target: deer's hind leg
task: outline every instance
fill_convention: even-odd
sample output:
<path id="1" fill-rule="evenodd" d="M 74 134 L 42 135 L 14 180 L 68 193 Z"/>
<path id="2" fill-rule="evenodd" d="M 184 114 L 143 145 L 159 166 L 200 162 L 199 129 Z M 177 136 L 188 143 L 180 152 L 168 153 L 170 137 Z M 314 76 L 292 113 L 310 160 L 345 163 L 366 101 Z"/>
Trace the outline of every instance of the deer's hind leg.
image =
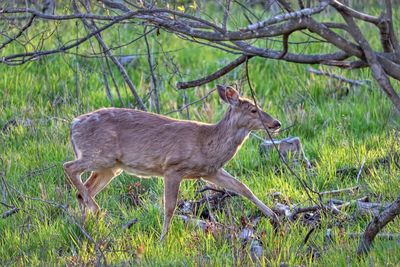
<path id="1" fill-rule="evenodd" d="M 89 163 L 82 159 L 75 159 L 77 160 L 67 162 L 63 164 L 64 169 L 65 173 L 69 179 L 69 180 L 76 188 L 81 197 L 81 201 L 79 201 L 80 208 L 84 216 L 85 214 L 85 206 L 91 211 L 95 213 L 99 211 L 99 207 L 90 195 L 88 190 L 82 182 L 81 178 L 81 174 L 92 169 Z"/>
<path id="2" fill-rule="evenodd" d="M 113 168 L 109 168 L 93 171 L 92 172 L 89 178 L 85 181 L 84 185 L 87 189 L 89 195 L 92 199 L 110 183 L 112 179 L 119 175 L 122 171 L 120 168 L 115 167 Z M 82 196 L 80 192 L 77 192 L 77 197 L 80 205 L 84 205 Z"/>

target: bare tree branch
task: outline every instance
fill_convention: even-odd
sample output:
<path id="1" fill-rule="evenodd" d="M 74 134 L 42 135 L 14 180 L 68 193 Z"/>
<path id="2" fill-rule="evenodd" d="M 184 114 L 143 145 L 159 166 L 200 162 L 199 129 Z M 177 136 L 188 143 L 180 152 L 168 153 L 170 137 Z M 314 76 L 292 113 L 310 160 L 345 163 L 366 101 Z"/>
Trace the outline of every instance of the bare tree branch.
<path id="1" fill-rule="evenodd" d="M 400 57 L 400 47 L 399 43 L 395 34 L 393 23 L 392 6 L 392 1 L 390 0 L 385 0 L 386 12 L 387 20 L 388 18 L 390 40 L 393 47 L 397 55 Z"/>
<path id="2" fill-rule="evenodd" d="M 59 15 L 51 15 L 42 13 L 35 9 L 27 8 L 6 8 L 4 9 L 0 9 L 0 15 L 17 14 L 19 15 L 22 14 L 24 15 L 29 14 L 33 15 L 38 18 L 48 20 L 54 20 L 58 21 L 63 20 L 84 19 L 88 19 L 103 20 L 110 21 L 123 17 L 128 17 L 137 12 L 130 12 L 129 14 L 125 14 L 122 16 L 107 16 L 88 14 L 81 14 Z"/>
<path id="3" fill-rule="evenodd" d="M 245 28 L 229 31 L 226 28 L 231 0 L 226 3 L 228 7 L 224 9 L 224 19 L 221 27 L 215 23 L 200 16 L 165 8 L 158 8 L 143 1 L 141 6 L 127 2 L 103 1 L 105 6 L 119 11 L 122 15 L 111 16 L 97 15 L 89 12 L 64 15 L 47 15 L 30 8 L 7 8 L 0 10 L 3 16 L 31 14 L 40 19 L 57 20 L 69 20 L 73 19 L 106 21 L 111 20 L 108 24 L 81 39 L 53 50 L 28 52 L 12 55 L 6 55 L 0 62 L 7 64 L 21 64 L 27 61 L 36 59 L 42 56 L 63 52 L 81 44 L 93 36 L 99 38 L 98 34 L 115 24 L 127 21 L 144 21 L 171 32 L 188 40 L 209 45 L 216 48 L 234 50 L 226 52 L 238 52 L 242 54 L 306 64 L 323 64 L 351 69 L 369 67 L 375 67 L 375 74 L 381 70 L 390 77 L 400 80 L 399 47 L 392 23 L 392 5 L 390 0 L 386 0 L 386 9 L 379 18 L 359 12 L 336 0 L 321 0 L 319 6 L 303 8 L 295 11 L 289 2 L 282 0 L 278 1 L 287 13 L 262 20 L 255 16 L 259 22 L 251 24 Z M 369 57 L 367 57 L 365 47 L 361 47 L 359 41 L 355 43 L 349 40 L 342 33 L 350 32 L 349 27 L 344 24 L 335 22 L 317 22 L 312 16 L 324 11 L 330 5 L 348 17 L 359 19 L 375 25 L 380 31 L 384 53 L 379 52 L 369 49 Z M 300 31 L 305 34 L 310 36 L 305 29 L 315 33 L 311 38 L 322 38 L 339 50 L 335 53 L 310 55 L 289 53 L 289 45 L 288 38 L 291 33 Z M 263 47 L 258 47 L 245 41 L 282 36 L 282 51 L 273 50 Z M 220 72 L 216 72 L 208 77 L 188 83 L 178 83 L 178 88 L 190 87 L 203 84 L 222 76 Z M 390 84 L 384 79 L 377 83 L 391 98 L 395 99 L 396 95 Z M 344 61 L 353 56 L 359 59 L 351 62 Z M 377 63 L 372 66 L 372 61 L 367 59 L 375 58 Z M 128 78 L 118 66 L 123 78 Z M 342 29 L 346 32 L 337 32 L 332 29 Z M 233 65 L 229 65 L 221 71 L 228 70 Z M 127 82 L 132 92 L 132 83 Z M 300 1 L 300 7 L 306 6 Z"/>
<path id="4" fill-rule="evenodd" d="M 187 82 L 178 82 L 176 86 L 177 86 L 178 89 L 185 89 L 194 87 L 202 85 L 210 82 L 223 76 L 231 71 L 246 61 L 247 58 L 251 58 L 253 56 L 243 55 L 238 58 L 219 70 L 211 74 L 206 77 L 196 80 Z"/>
<path id="5" fill-rule="evenodd" d="M 84 37 L 69 45 L 65 45 L 56 49 L 49 50 L 45 51 L 36 51 L 16 54 L 0 58 L 0 62 L 6 64 L 22 64 L 31 60 L 36 59 L 40 57 L 49 55 L 66 51 L 76 47 L 87 41 L 88 39 L 105 30 L 115 24 L 123 20 L 126 17 L 120 17 L 119 19 L 113 20 L 109 23 Z"/>
<path id="6" fill-rule="evenodd" d="M 348 15 L 343 11 L 339 10 L 347 23 L 349 27 L 349 31 L 360 46 L 363 50 L 367 62 L 368 62 L 374 78 L 378 83 L 398 110 L 400 110 L 400 97 L 395 91 L 390 82 L 390 81 L 381 65 L 378 60 L 376 54 L 372 50 L 372 49 L 367 41 L 363 36 L 360 30 L 354 21 L 353 18 Z"/>
<path id="7" fill-rule="evenodd" d="M 26 25 L 22 27 L 20 31 L 13 37 L 8 40 L 2 44 L 0 46 L 0 50 L 1 50 L 6 46 L 20 37 L 32 24 L 35 17 L 35 15 L 32 15 Z"/>
<path id="8" fill-rule="evenodd" d="M 368 84 L 369 81 L 366 80 L 362 81 L 354 80 L 343 77 L 329 72 L 325 72 L 318 70 L 314 69 L 310 67 L 309 69 L 308 67 L 308 71 L 317 75 L 321 75 L 328 76 L 328 77 L 336 79 L 340 81 L 348 83 L 352 85 L 359 86 Z"/>
<path id="9" fill-rule="evenodd" d="M 319 7 L 315 8 L 307 8 L 300 10 L 276 16 L 272 18 L 249 25 L 246 29 L 242 30 L 243 31 L 247 30 L 252 31 L 262 28 L 266 26 L 278 23 L 287 20 L 295 18 L 299 18 L 316 14 L 321 12 L 330 4 L 331 0 L 323 0 L 325 1 L 321 1 L 321 3 Z"/>
<path id="10" fill-rule="evenodd" d="M 133 83 L 130 79 L 125 69 L 122 65 L 116 58 L 108 48 L 107 46 L 101 37 L 99 33 L 98 33 L 94 35 L 101 47 L 102 47 L 106 54 L 117 67 L 126 83 L 134 96 L 138 104 L 140 109 L 146 111 L 146 108 L 140 96 L 139 96 Z M 82 21 L 86 27 L 87 27 L 93 32 L 91 33 L 98 31 L 98 29 L 93 21 L 90 23 L 84 18 L 82 18 Z M 79 12 L 78 8 L 77 7 L 74 2 L 74 4 L 75 12 Z"/>
<path id="11" fill-rule="evenodd" d="M 146 46 L 147 54 L 147 58 L 150 72 L 151 76 L 151 80 L 150 87 L 151 91 L 153 91 L 154 95 L 154 103 L 156 108 L 156 112 L 159 114 L 160 113 L 160 109 L 159 102 L 158 93 L 157 82 L 156 77 L 154 73 L 154 68 L 153 64 L 152 59 L 150 48 L 147 38 L 146 27 L 144 29 L 144 38 Z"/>
<path id="12" fill-rule="evenodd" d="M 177 112 L 179 112 L 187 108 L 192 105 L 202 101 L 205 99 L 215 91 L 217 89 L 214 89 L 210 91 L 209 92 L 199 99 L 187 104 L 183 106 L 178 109 L 170 111 L 164 114 L 166 115 L 171 114 Z"/>
<path id="13" fill-rule="evenodd" d="M 379 24 L 379 18 L 357 11 L 343 4 L 336 0 L 335 0 L 330 4 L 334 7 L 339 11 L 348 15 L 349 16 L 377 25 Z"/>

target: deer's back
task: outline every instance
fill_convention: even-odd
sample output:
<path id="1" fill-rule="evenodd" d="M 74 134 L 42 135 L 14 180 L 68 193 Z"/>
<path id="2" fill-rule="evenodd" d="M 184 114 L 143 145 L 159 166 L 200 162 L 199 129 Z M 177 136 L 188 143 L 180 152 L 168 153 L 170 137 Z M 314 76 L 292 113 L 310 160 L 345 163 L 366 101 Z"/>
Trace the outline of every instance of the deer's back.
<path id="1" fill-rule="evenodd" d="M 173 167 L 192 169 L 200 168 L 196 162 L 201 162 L 201 141 L 202 132 L 200 128 L 206 125 L 190 121 L 182 121 L 151 113 L 130 109 L 106 108 L 82 115 L 73 120 L 71 131 L 71 140 L 78 158 L 89 158 L 97 165 L 104 167 L 111 167 L 119 163 L 123 169 L 132 173 L 145 176 L 156 175 L 163 175 L 166 169 Z"/>

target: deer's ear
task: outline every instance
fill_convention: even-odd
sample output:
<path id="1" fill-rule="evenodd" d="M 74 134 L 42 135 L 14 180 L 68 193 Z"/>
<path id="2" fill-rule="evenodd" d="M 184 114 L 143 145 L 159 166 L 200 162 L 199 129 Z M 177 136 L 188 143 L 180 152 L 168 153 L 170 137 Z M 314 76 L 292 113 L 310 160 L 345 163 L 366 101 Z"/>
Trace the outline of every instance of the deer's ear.
<path id="1" fill-rule="evenodd" d="M 238 92 L 232 87 L 228 86 L 226 87 L 222 85 L 217 85 L 218 92 L 221 99 L 227 103 L 233 105 L 237 105 L 239 102 L 239 98 L 240 96 Z"/>

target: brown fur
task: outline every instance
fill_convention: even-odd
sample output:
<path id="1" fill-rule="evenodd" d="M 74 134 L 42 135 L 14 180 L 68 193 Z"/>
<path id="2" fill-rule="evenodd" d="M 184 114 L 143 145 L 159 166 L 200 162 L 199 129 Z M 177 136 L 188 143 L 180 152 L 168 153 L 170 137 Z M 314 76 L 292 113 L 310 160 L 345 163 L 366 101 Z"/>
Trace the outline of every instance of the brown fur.
<path id="1" fill-rule="evenodd" d="M 178 120 L 156 114 L 130 109 L 110 108 L 102 109 L 77 117 L 73 122 L 71 129 L 71 139 L 76 155 L 76 160 L 64 164 L 65 171 L 72 182 L 78 189 L 78 199 L 82 208 L 86 206 L 95 213 L 99 208 L 93 197 L 100 191 L 116 176 L 123 170 L 139 176 L 163 176 L 165 180 L 165 216 L 162 237 L 166 234 L 173 211 L 175 207 L 179 184 L 182 179 L 205 178 L 217 184 L 216 177 L 224 175 L 223 165 L 233 157 L 251 130 L 263 129 L 263 124 L 272 129 L 280 127 L 280 123 L 261 110 L 259 115 L 255 106 L 250 100 L 240 97 L 232 87 L 218 87 L 221 98 L 230 105 L 222 120 L 215 124 L 207 124 L 194 121 Z M 241 185 L 236 185 L 231 189 L 245 195 L 258 205 L 255 196 L 242 191 Z M 92 175 L 83 185 L 80 178 L 82 172 L 92 171 Z"/>

